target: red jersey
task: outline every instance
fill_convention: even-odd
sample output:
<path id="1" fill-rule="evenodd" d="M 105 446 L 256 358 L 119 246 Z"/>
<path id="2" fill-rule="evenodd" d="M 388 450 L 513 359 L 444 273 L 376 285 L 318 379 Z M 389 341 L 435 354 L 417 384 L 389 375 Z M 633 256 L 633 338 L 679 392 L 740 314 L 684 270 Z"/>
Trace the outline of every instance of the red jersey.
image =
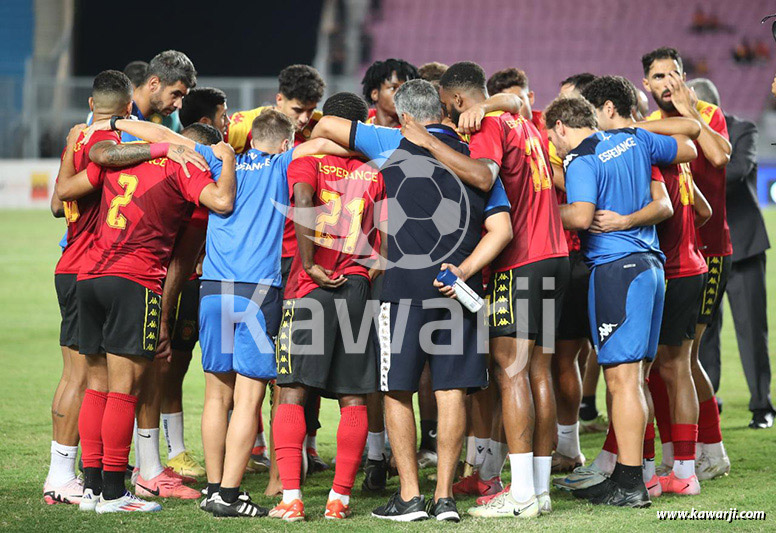
<path id="1" fill-rule="evenodd" d="M 160 158 L 122 169 L 103 169 L 91 163 L 87 169 L 89 180 L 96 186 L 103 185 L 97 234 L 78 276 L 78 280 L 106 276 L 124 277 L 160 294 L 176 237 L 182 224 L 199 202 L 200 193 L 209 184 L 214 183 L 209 174 L 189 165 L 190 177 L 186 177 L 181 166 L 165 158 Z"/>
<path id="2" fill-rule="evenodd" d="M 695 142 L 698 153 L 698 157 L 690 163 L 693 178 L 708 201 L 712 209 L 712 216 L 708 222 L 701 227 L 697 229 L 698 245 L 701 252 L 704 256 L 723 256 L 732 255 L 733 251 L 726 214 L 726 168 L 716 168 L 709 163 L 697 141 Z M 726 121 L 720 108 L 707 102 L 698 101 L 697 109 L 704 121 L 716 132 L 729 139 Z M 648 117 L 652 120 L 662 118 L 659 110 Z"/>
<path id="3" fill-rule="evenodd" d="M 379 171 L 358 159 L 320 155 L 300 158 L 292 162 L 288 170 L 290 197 L 293 201 L 295 183 L 308 183 L 315 191 L 314 203 L 316 212 L 315 229 L 315 263 L 334 272 L 333 277 L 355 274 L 368 277 L 368 262 L 376 257 L 377 235 L 375 203 L 386 198 L 383 180 Z M 297 253 L 294 259 L 285 291 L 285 299 L 302 297 L 319 287 L 302 268 L 301 256 Z"/>
<path id="4" fill-rule="evenodd" d="M 97 190 L 77 200 L 63 202 L 67 229 L 67 244 L 55 268 L 55 274 L 77 274 L 81 267 L 81 262 L 84 258 L 91 245 L 98 226 L 98 217 L 100 206 L 101 192 Z M 81 133 L 77 142 L 74 147 L 74 166 L 77 173 L 86 169 L 90 162 L 89 155 L 90 150 L 96 143 L 104 141 L 114 141 L 120 144 L 120 137 L 118 133 L 113 131 L 96 131 L 84 145 L 83 140 L 84 132 Z"/>
<path id="5" fill-rule="evenodd" d="M 542 145 L 547 153 L 549 150 L 549 139 L 545 121 L 543 111 L 532 110 L 532 117 L 531 121 L 539 132 L 542 141 Z"/>
<path id="6" fill-rule="evenodd" d="M 498 112 L 485 115 L 480 130 L 471 137 L 470 152 L 472 158 L 493 160 L 500 168 L 500 175 L 511 205 L 511 215 L 514 237 L 492 265 L 494 272 L 500 272 L 549 258 L 568 256 L 568 251 L 546 153 L 542 146 L 540 135 L 535 126 L 520 115 Z"/>
<path id="7" fill-rule="evenodd" d="M 695 222 L 693 181 L 692 173 L 688 164 L 653 167 L 653 174 L 657 173 L 661 174 L 669 194 L 674 211 L 673 216 L 657 225 L 657 230 L 661 249 L 666 256 L 665 269 L 665 279 L 670 279 L 697 275 L 707 272 L 707 265 L 697 245 Z"/>
<path id="8" fill-rule="evenodd" d="M 203 206 L 200 205 L 194 209 L 190 216 L 184 219 L 178 236 L 183 233 L 183 229 L 187 226 L 199 227 L 206 230 L 208 221 L 209 210 Z M 193 281 L 199 279 L 199 275 L 197 274 L 196 270 L 189 276 L 189 281 Z"/>

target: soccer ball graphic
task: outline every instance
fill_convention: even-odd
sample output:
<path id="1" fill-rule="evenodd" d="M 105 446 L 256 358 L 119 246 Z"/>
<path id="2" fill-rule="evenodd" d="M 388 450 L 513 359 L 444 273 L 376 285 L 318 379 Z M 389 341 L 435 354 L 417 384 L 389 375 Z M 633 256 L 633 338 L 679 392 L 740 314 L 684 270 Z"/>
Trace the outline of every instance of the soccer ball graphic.
<path id="1" fill-rule="evenodd" d="M 435 159 L 397 149 L 390 157 L 387 165 L 382 168 L 383 176 L 397 166 L 402 177 L 394 197 L 384 200 L 386 206 L 377 206 L 376 213 L 384 209 L 387 213 L 387 234 L 391 240 L 389 247 L 394 245 L 399 254 L 390 254 L 393 261 L 388 260 L 386 268 L 421 269 L 440 264 L 456 249 L 465 235 L 469 222 L 469 200 L 463 185 L 458 179 L 454 179 L 456 186 L 443 191 L 432 175 L 438 169 L 451 171 Z M 424 243 L 434 242 L 433 246 L 420 253 L 410 253 L 418 241 Z M 428 191 L 428 195 L 421 198 L 414 197 L 419 185 Z M 421 179 L 427 183 L 418 183 Z"/>

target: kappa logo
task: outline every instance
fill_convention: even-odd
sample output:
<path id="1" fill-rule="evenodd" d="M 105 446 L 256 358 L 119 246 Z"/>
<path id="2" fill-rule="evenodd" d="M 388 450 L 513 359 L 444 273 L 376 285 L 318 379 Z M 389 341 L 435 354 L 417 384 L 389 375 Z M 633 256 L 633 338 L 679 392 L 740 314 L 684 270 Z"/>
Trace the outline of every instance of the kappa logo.
<path id="1" fill-rule="evenodd" d="M 605 323 L 598 327 L 599 331 L 600 340 L 602 341 L 611 334 L 614 328 L 618 326 L 618 324 L 613 324 Z"/>

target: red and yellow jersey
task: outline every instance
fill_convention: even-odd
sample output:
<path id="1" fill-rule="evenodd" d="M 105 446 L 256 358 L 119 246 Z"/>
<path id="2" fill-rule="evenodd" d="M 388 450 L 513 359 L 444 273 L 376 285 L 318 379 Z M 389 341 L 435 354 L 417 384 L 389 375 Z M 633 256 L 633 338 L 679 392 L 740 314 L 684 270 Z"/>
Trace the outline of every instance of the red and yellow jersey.
<path id="1" fill-rule="evenodd" d="M 77 200 L 63 202 L 64 209 L 67 226 L 67 244 L 55 268 L 55 274 L 78 274 L 82 262 L 93 241 L 94 235 L 97 231 L 101 196 L 101 191 L 98 189 Z M 120 135 L 114 131 L 95 131 L 86 144 L 83 142 L 85 129 L 80 135 L 74 147 L 74 165 L 76 173 L 85 170 L 90 163 L 89 152 L 94 145 L 103 141 L 113 141 L 120 143 Z"/>
<path id="2" fill-rule="evenodd" d="M 693 179 L 709 202 L 713 212 L 711 219 L 701 227 L 697 229 L 698 245 L 703 255 L 707 257 L 732 255 L 732 246 L 726 214 L 726 168 L 715 168 L 706 158 L 699 144 L 695 141 L 699 156 L 689 164 L 691 169 Z M 729 140 L 726 121 L 720 107 L 703 101 L 698 101 L 697 109 L 705 123 L 722 136 Z M 658 110 L 649 115 L 648 120 L 655 120 L 663 118 L 662 112 Z"/>
<path id="3" fill-rule="evenodd" d="M 698 248 L 695 225 L 694 193 L 692 172 L 689 164 L 680 164 L 663 167 L 653 167 L 653 179 L 656 179 L 655 173 L 661 174 L 662 179 L 657 179 L 665 183 L 674 211 L 673 216 L 657 225 L 657 231 L 660 243 L 660 247 L 666 257 L 665 268 L 665 279 L 670 279 L 698 275 L 707 272 L 707 266 L 703 256 Z"/>
<path id="4" fill-rule="evenodd" d="M 237 154 L 247 151 L 250 147 L 252 125 L 255 118 L 261 114 L 265 109 L 273 109 L 275 106 L 262 106 L 251 110 L 236 112 L 230 118 L 230 123 L 227 130 L 226 140 L 234 149 Z M 322 112 L 316 109 L 313 113 L 310 120 L 303 130 L 295 132 L 295 146 L 309 139 L 313 129 L 322 116 Z"/>
<path id="5" fill-rule="evenodd" d="M 500 175 L 511 206 L 511 215 L 514 237 L 492 265 L 493 272 L 500 272 L 545 259 L 568 256 L 568 247 L 565 239 L 547 156 L 538 131 L 532 123 L 520 115 L 504 112 L 488 113 L 483 119 L 480 131 L 472 135 L 469 147 L 471 158 L 493 160 L 500 168 Z"/>

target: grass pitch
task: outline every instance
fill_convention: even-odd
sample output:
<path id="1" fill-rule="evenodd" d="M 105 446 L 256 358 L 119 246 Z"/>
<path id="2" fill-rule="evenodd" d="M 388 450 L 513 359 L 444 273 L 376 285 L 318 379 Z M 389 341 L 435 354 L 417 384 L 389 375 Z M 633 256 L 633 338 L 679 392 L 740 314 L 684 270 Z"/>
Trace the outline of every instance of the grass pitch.
<path id="1" fill-rule="evenodd" d="M 731 476 L 704 483 L 701 496 L 690 498 L 663 496 L 647 510 L 605 509 L 582 503 L 563 493 L 553 491 L 554 514 L 529 521 L 493 520 L 465 518 L 459 525 L 431 522 L 404 524 L 387 523 L 369 517 L 371 510 L 384 502 L 388 495 L 363 497 L 357 489 L 352 500 L 355 511 L 351 519 L 335 523 L 323 520 L 323 510 L 333 475 L 331 471 L 310 476 L 304 488 L 308 522 L 291 525 L 269 519 L 215 519 L 199 510 L 195 502 L 165 500 L 162 513 L 100 516 L 80 513 L 75 506 L 42 504 L 42 486 L 47 472 L 51 435 L 50 402 L 61 371 L 61 357 L 58 345 L 59 316 L 53 281 L 53 269 L 59 254 L 57 244 L 63 232 L 63 221 L 53 219 L 47 211 L 4 211 L 0 212 L 0 451 L 0 529 L 10 531 L 236 531 L 240 530 L 375 531 L 431 531 L 439 528 L 452 531 L 483 531 L 506 528 L 533 531 L 553 530 L 582 532 L 623 530 L 638 531 L 691 529 L 696 530 L 776 531 L 776 488 L 774 464 L 776 453 L 776 429 L 757 431 L 749 430 L 748 391 L 738 359 L 736 343 L 728 309 L 722 340 L 724 374 L 720 394 L 725 403 L 722 421 L 724 438 L 732 464 Z M 197 352 L 183 388 L 187 447 L 201 460 L 202 454 L 199 426 L 205 385 Z M 692 510 L 766 511 L 765 521 L 708 522 L 704 521 L 660 522 L 656 510 Z M 333 456 L 338 413 L 335 402 L 324 401 L 321 414 L 322 424 L 318 439 L 321 456 L 329 463 Z M 776 256 L 770 252 L 768 269 L 769 313 L 772 331 L 776 331 Z M 246 475 L 244 486 L 259 504 L 271 507 L 276 501 L 262 496 L 267 474 Z M 603 435 L 584 435 L 581 440 L 585 455 L 592 460 L 602 444 Z M 776 237 L 776 210 L 765 214 L 772 236 Z M 458 501 L 461 512 L 474 503 L 471 498 Z M 433 493 L 433 484 L 427 481 L 421 486 L 427 495 Z M 398 479 L 389 479 L 389 492 L 397 487 Z M 771 335 L 770 353 L 776 353 L 776 342 Z M 364 475 L 360 473 L 356 481 L 358 488 Z"/>

